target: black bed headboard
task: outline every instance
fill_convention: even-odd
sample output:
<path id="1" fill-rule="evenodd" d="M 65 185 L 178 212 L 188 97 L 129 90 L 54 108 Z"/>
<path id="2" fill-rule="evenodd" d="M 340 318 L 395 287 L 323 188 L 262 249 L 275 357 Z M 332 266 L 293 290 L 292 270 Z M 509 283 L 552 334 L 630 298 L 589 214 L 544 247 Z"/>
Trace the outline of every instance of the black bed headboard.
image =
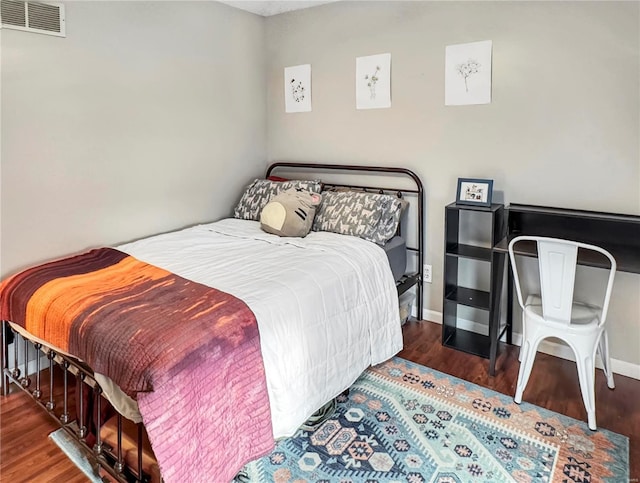
<path id="1" fill-rule="evenodd" d="M 377 174 L 388 175 L 393 178 L 403 178 L 412 182 L 412 187 L 406 188 L 376 186 L 347 182 L 327 182 L 323 184 L 330 188 L 341 187 L 362 189 L 384 193 L 393 193 L 403 197 L 407 195 L 414 196 L 417 206 L 414 223 L 416 227 L 417 239 L 416 245 L 407 241 L 407 250 L 414 253 L 417 257 L 417 271 L 407 273 L 397 284 L 399 295 L 416 285 L 417 309 L 418 318 L 422 319 L 423 301 L 424 225 L 424 188 L 422 182 L 415 172 L 406 168 L 378 166 L 332 164 L 320 163 L 286 162 L 275 162 L 269 166 L 266 172 L 266 177 L 272 176 L 274 172 L 278 170 L 290 173 L 311 173 L 321 180 L 321 172 L 335 172 L 346 175 L 348 180 L 350 176 Z"/>

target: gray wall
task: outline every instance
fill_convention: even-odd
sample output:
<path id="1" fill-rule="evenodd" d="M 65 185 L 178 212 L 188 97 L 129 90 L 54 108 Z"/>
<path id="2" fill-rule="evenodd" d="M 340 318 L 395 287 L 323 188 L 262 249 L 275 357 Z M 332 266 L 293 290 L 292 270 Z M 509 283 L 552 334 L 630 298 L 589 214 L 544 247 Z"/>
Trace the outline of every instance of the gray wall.
<path id="1" fill-rule="evenodd" d="M 93 247 L 112 244 L 229 215 L 247 179 L 264 171 L 266 149 L 265 27 L 263 18 L 216 2 L 66 2 L 67 38 L 62 38 L 2 29 L 2 136 L 0 246 L 0 275 L 4 276 L 28 265 Z"/>
<path id="2" fill-rule="evenodd" d="M 639 4 L 635 2 L 340 2 L 265 19 L 215 2 L 67 2 L 67 35 L 65 39 L 1 29 L 0 277 L 42 260 L 229 215 L 246 180 L 263 172 L 266 159 L 385 164 L 410 167 L 419 173 L 427 187 L 427 263 L 433 264 L 433 283 L 426 286 L 426 309 L 442 311 L 443 206 L 454 199 L 457 177 L 487 177 L 508 201 L 640 214 L 639 95 Z M 479 40 L 493 40 L 493 103 L 485 106 L 444 107 L 444 46 Z M 610 310 L 613 357 L 640 365 L 640 276 L 619 273 Z M 354 90 L 355 56 L 392 53 L 392 109 L 356 111 Z M 284 66 L 312 63 L 313 112 L 285 115 L 282 80 Z"/>
<path id="3" fill-rule="evenodd" d="M 450 2 L 340 2 L 267 18 L 268 75 L 268 159 L 348 163 L 390 164 L 412 168 L 420 175 L 427 188 L 426 262 L 433 264 L 433 283 L 426 286 L 425 307 L 433 311 L 442 311 L 443 226 L 445 205 L 454 200 L 457 177 L 493 178 L 495 190 L 504 192 L 505 201 L 605 211 L 640 214 L 639 93 L 639 3 L 631 2 Z M 487 106 L 444 107 L 444 46 L 481 40 L 493 40 L 493 101 Z M 612 356 L 623 361 L 640 364 L 640 276 L 619 274 L 610 309 Z M 392 54 L 392 108 L 377 110 L 356 110 L 354 89 L 355 57 L 388 52 Z M 312 64 L 312 113 L 284 114 L 283 67 L 308 63 Z"/>

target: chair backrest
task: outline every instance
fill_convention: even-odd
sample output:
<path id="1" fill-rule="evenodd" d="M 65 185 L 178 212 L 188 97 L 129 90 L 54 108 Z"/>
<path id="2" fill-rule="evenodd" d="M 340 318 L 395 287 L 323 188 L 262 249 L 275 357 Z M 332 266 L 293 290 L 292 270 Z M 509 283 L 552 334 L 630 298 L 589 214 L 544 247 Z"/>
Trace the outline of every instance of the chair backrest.
<path id="1" fill-rule="evenodd" d="M 524 310 L 524 303 L 521 285 L 515 260 L 514 245 L 523 241 L 535 241 L 537 245 L 543 317 L 546 319 L 568 324 L 570 323 L 574 289 L 578 249 L 591 250 L 602 254 L 608 258 L 610 263 L 608 280 L 600 317 L 600 326 L 605 322 L 616 269 L 616 261 L 608 251 L 596 246 L 574 241 L 545 237 L 527 236 L 519 236 L 510 241 L 509 252 L 519 304 Z"/>

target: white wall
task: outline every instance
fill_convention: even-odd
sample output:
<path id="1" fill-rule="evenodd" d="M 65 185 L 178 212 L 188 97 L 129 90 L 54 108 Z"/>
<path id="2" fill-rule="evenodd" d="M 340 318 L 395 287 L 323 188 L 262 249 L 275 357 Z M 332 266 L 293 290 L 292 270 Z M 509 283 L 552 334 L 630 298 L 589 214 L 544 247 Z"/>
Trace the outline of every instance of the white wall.
<path id="1" fill-rule="evenodd" d="M 493 178 L 495 190 L 504 191 L 505 201 L 603 211 L 640 214 L 639 92 L 640 6 L 639 2 L 340 2 L 267 18 L 268 72 L 268 159 L 406 166 L 418 172 L 427 188 L 426 262 L 433 264 L 433 284 L 426 285 L 425 308 L 442 312 L 442 287 L 444 206 L 455 199 L 457 177 Z M 493 40 L 493 101 L 487 106 L 444 107 L 444 52 L 447 45 L 481 40 Z M 612 354 L 614 358 L 640 365 L 640 276 L 619 274 L 610 312 Z M 392 55 L 392 108 L 377 110 L 355 110 L 355 57 L 388 52 Z M 313 111 L 309 113 L 284 114 L 283 67 L 311 63 Z"/>
<path id="2" fill-rule="evenodd" d="M 265 19 L 216 2 L 66 2 L 67 38 L 62 38 L 2 29 L 2 113 L 1 160 L 0 277 L 28 265 L 93 247 L 112 244 L 229 215 L 246 181 L 264 171 L 266 151 Z"/>

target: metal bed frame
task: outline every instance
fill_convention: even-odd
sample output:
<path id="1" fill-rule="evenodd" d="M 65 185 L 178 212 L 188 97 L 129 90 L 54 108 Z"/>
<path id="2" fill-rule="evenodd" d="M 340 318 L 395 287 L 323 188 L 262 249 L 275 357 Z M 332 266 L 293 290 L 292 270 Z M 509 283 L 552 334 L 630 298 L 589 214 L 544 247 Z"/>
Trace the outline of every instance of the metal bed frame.
<path id="1" fill-rule="evenodd" d="M 117 414 L 117 430 L 114 444 L 107 444 L 101 437 L 101 408 L 104 403 L 101 386 L 95 380 L 93 370 L 81 361 L 46 347 L 41 343 L 19 334 L 5 321 L 0 321 L 0 363 L 1 373 L 0 395 L 4 396 L 9 393 L 11 383 L 26 393 L 70 435 L 78 442 L 95 465 L 101 468 L 117 481 L 123 483 L 151 481 L 151 476 L 143 470 L 143 423 L 136 424 L 136 464 L 133 468 L 125 460 L 123 442 L 123 416 Z M 413 171 L 405 168 L 330 164 L 317 164 L 294 162 L 277 162 L 268 167 L 265 177 L 270 177 L 275 170 L 301 172 L 312 170 L 314 177 L 323 172 L 333 172 L 351 175 L 357 173 L 369 175 L 373 173 L 400 176 L 411 179 L 416 186 L 408 189 L 393 187 L 365 186 L 356 184 L 324 183 L 324 189 L 345 188 L 397 195 L 401 198 L 405 195 L 415 196 L 417 203 L 417 242 L 410 245 L 407 240 L 407 250 L 417 255 L 417 270 L 404 275 L 397 283 L 398 296 L 415 286 L 417 298 L 417 315 L 421 318 L 423 304 L 424 190 L 421 180 Z M 95 411 L 95 442 L 91 447 L 86 439 L 90 432 L 85 424 L 87 413 L 84 402 L 84 391 L 88 389 Z M 41 358 L 47 355 L 49 375 L 48 395 L 43 394 L 41 376 Z M 54 386 L 59 372 L 61 368 L 63 390 L 62 401 L 54 401 Z M 35 386 L 32 388 L 32 378 L 28 373 L 30 346 L 35 349 Z M 75 386 L 75 399 L 76 403 L 75 418 L 71 417 L 69 405 L 71 386 Z M 23 341 L 23 361 L 24 373 L 19 366 L 19 341 Z M 12 358 L 8 346 L 11 337 L 14 341 Z M 318 413 L 326 412 L 326 404 Z M 319 424 L 317 417 L 313 424 Z"/>
<path id="2" fill-rule="evenodd" d="M 137 423 L 137 468 L 125 464 L 122 439 L 123 435 L 123 415 L 117 414 L 117 433 L 115 446 L 105 443 L 101 437 L 101 408 L 104 403 L 101 388 L 95 379 L 93 371 L 83 362 L 49 348 L 38 342 L 30 340 L 12 329 L 7 321 L 2 321 L 2 396 L 9 394 L 9 384 L 13 383 L 31 397 L 63 429 L 79 443 L 87 455 L 92 457 L 95 468 L 101 467 L 117 481 L 124 482 L 149 482 L 151 477 L 143 472 L 143 427 L 141 423 Z M 91 416 L 87 414 L 84 402 L 84 392 L 87 388 L 94 403 L 96 430 L 94 436 L 95 442 L 91 447 L 86 440 L 90 432 L 85 423 L 86 417 Z M 31 389 L 32 379 L 26 370 L 21 370 L 18 363 L 19 340 L 23 341 L 23 368 L 28 368 L 30 347 L 35 348 L 35 388 Z M 45 355 L 48 360 L 49 378 L 48 395 L 43 394 L 41 380 L 41 358 Z M 54 399 L 54 391 L 57 369 L 62 369 L 63 392 L 61 401 Z M 71 417 L 69 404 L 70 400 L 71 381 L 75 381 L 75 418 Z M 9 368 L 8 340 L 9 330 L 13 337 L 13 364 Z"/>

